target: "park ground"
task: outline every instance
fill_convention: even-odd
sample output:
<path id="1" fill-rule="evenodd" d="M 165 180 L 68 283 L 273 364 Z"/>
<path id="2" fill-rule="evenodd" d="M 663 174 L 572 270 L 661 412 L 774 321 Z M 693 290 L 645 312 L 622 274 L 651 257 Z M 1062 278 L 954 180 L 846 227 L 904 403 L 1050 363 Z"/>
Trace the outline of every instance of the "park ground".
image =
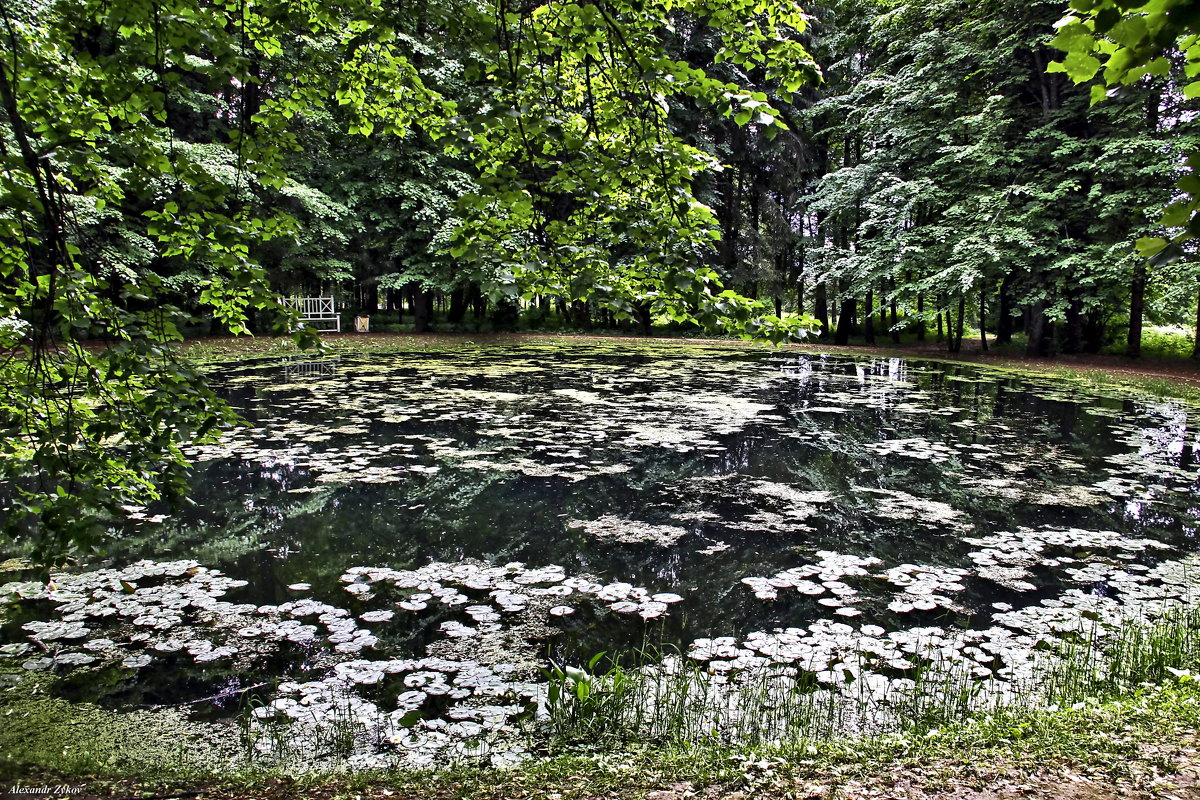
<path id="1" fill-rule="evenodd" d="M 772 751 L 741 752 L 710 746 L 688 751 L 657 751 L 650 746 L 605 748 L 563 747 L 562 753 L 506 770 L 454 768 L 418 773 L 305 776 L 278 769 L 245 767 L 223 776 L 175 773 L 169 769 L 123 771 L 119 766 L 82 774 L 31 765 L 0 764 L 4 797 L 30 797 L 22 789 L 59 788 L 41 797 L 231 800 L 238 798 L 329 800 L 838 800 L 1169 800 L 1200 800 L 1200 684 L 1185 676 L 1180 682 L 1145 689 L 1133 697 L 1076 708 L 983 716 L 948 725 L 919 737 L 827 741 Z"/>

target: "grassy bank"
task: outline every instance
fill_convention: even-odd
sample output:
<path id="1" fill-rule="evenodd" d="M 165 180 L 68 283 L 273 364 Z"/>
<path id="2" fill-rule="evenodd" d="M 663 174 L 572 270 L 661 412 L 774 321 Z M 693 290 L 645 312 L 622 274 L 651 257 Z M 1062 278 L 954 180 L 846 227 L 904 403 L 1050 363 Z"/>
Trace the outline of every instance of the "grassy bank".
<path id="1" fill-rule="evenodd" d="M 652 736 L 626 723 L 644 697 L 636 692 L 616 693 L 610 681 L 607 702 L 588 706 L 581 695 L 540 731 L 540 754 L 509 770 L 450 764 L 431 771 L 306 771 L 293 765 L 247 760 L 231 726 L 187 720 L 183 712 L 113 712 L 52 698 L 37 683 L 8 687 L 0 692 L 0 777 L 18 786 L 68 785 L 98 796 L 308 797 L 493 798 L 646 798 L 668 800 L 699 796 L 892 798 L 954 792 L 955 798 L 1037 784 L 1044 797 L 1109 797 L 1079 792 L 1080 787 L 1122 787 L 1122 797 L 1200 797 L 1196 769 L 1200 767 L 1200 609 L 1182 606 L 1153 623 L 1131 622 L 1111 633 L 1100 650 L 1081 640 L 1060 650 L 1039 696 L 1046 698 L 981 713 L 946 704 L 939 714 L 912 716 L 890 732 L 868 736 L 841 735 L 812 726 L 799 726 L 782 744 L 753 746 L 660 732 Z"/>
<path id="2" fill-rule="evenodd" d="M 242 768 L 217 777 L 200 769 L 163 766 L 124 770 L 95 765 L 21 766 L 6 759 L 3 773 L 12 786 L 67 784 L 97 796 L 197 796 L 217 798 L 249 797 L 489 799 L 544 798 L 683 798 L 699 796 L 785 798 L 832 797 L 891 798 L 954 792 L 957 797 L 1037 786 L 1041 797 L 1099 797 L 1111 795 L 1080 793 L 1081 788 L 1122 788 L 1122 797 L 1196 797 L 1200 717 L 1200 684 L 1187 679 L 1141 690 L 1125 699 L 1058 710 L 995 713 L 914 736 L 894 736 L 813 743 L 802 748 L 760 748 L 740 751 L 713 747 L 661 749 L 633 746 L 596 753 L 578 752 L 553 756 L 504 771 L 463 767 L 428 772 L 362 773 L 338 776 L 298 775 L 281 770 Z"/>

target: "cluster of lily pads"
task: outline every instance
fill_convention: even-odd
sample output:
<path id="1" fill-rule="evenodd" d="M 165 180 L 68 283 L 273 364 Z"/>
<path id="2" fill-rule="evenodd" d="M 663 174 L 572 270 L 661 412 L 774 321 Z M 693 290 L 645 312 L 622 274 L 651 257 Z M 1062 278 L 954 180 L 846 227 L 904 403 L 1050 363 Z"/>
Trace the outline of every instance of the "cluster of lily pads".
<path id="1" fill-rule="evenodd" d="M 43 678 L 110 669 L 132 682 L 182 669 L 254 675 L 278 686 L 249 716 L 256 749 L 272 753 L 282 738 L 315 744 L 348 738 L 354 765 L 426 764 L 473 757 L 504 765 L 529 753 L 521 726 L 547 715 L 547 685 L 538 670 L 550 643 L 670 618 L 686 656 L 643 667 L 651 679 L 697 664 L 720 707 L 746 709 L 762 675 L 780 681 L 770 691 L 804 689 L 859 709 L 861 719 L 894 711 L 920 675 L 962 675 L 980 684 L 980 702 L 1002 702 L 1035 690 L 1055 641 L 1112 630 L 1130 616 L 1151 618 L 1195 595 L 1200 569 L 1185 545 L 1197 526 L 1187 410 L 1166 403 L 1101 404 L 1067 386 L 1029 383 L 1006 395 L 1078 415 L 1102 434 L 1087 447 L 1060 430 L 1052 415 L 999 413 L 1001 373 L 823 356 L 739 355 L 701 348 L 684 355 L 624 344 L 622 352 L 608 346 L 526 346 L 502 358 L 484 351 L 346 358 L 327 369 L 279 381 L 277 371 L 250 366 L 226 370 L 228 386 L 255 390 L 250 425 L 227 431 L 219 443 L 191 446 L 192 458 L 261 478 L 303 514 L 321 499 L 366 484 L 402 515 L 444 499 L 459 502 L 461 482 L 526 483 L 565 494 L 564 506 L 528 523 L 580 550 L 574 567 L 445 559 L 408 569 L 334 562 L 342 592 L 295 582 L 283 601 L 265 605 L 223 600 L 246 582 L 193 561 L 149 562 L 0 586 L 7 608 L 2 668 Z M 445 513 L 436 530 L 467 555 L 514 552 L 507 542 L 460 548 Z M 174 522 L 154 509 L 127 508 L 137 526 Z M 591 489 L 619 483 L 632 487 L 622 503 Z M 620 580 L 631 560 L 646 570 L 636 584 Z M 400 564 L 447 556 L 421 553 L 388 556 Z M 727 625 L 722 637 L 694 620 Z"/>

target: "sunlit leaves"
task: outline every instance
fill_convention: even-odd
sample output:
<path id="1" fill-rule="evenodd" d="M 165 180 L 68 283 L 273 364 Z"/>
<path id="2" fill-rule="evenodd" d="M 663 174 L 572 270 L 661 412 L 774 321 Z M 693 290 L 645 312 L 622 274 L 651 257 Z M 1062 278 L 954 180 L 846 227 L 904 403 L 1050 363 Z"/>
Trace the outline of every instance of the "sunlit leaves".
<path id="1" fill-rule="evenodd" d="M 1131 85 L 1147 76 L 1164 77 L 1170 72 L 1172 58 L 1182 60 L 1188 81 L 1180 87 L 1184 97 L 1190 99 L 1200 96 L 1200 49 L 1197 45 L 1197 36 L 1200 32 L 1200 16 L 1190 0 L 1075 0 L 1070 4 L 1074 12 L 1058 22 L 1059 33 L 1050 44 L 1067 53 L 1062 61 L 1050 65 L 1050 71 L 1066 72 L 1077 84 L 1089 81 L 1099 73 L 1106 86 Z M 1200 234 L 1200 193 L 1184 179 L 1176 186 L 1190 198 L 1186 203 L 1173 205 L 1163 219 L 1164 226 L 1184 228 L 1172 241 L 1181 242 Z M 1137 251 L 1146 258 L 1164 250 L 1171 239 L 1142 239 Z M 1102 102 L 1110 94 L 1101 87 L 1092 87 L 1092 103 Z"/>

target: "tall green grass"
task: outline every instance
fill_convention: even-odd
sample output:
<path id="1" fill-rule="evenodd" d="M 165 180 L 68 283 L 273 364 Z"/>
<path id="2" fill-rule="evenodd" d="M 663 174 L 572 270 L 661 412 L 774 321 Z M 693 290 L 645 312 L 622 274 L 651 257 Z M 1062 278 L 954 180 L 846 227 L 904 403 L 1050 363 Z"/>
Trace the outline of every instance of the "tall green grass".
<path id="1" fill-rule="evenodd" d="M 1178 605 L 1154 621 L 1130 620 L 1107 632 L 1063 640 L 1043 653 L 1027 679 L 1008 683 L 1002 692 L 971 674 L 971 663 L 942 657 L 910 671 L 883 696 L 862 679 L 849 676 L 839 685 L 818 684 L 812 674 L 785 664 L 714 675 L 705 665 L 676 656 L 658 657 L 642 652 L 632 654 L 641 667 L 625 667 L 615 658 L 599 670 L 600 655 L 585 667 L 557 667 L 548 671 L 547 718 L 541 733 L 558 745 L 643 742 L 684 747 L 718 744 L 746 747 L 799 746 L 849 735 L 924 734 L 978 716 L 1024 708 L 1043 710 L 1089 702 L 1105 702 L 1134 694 L 1147 685 L 1169 683 L 1200 670 L 1200 605 Z"/>

